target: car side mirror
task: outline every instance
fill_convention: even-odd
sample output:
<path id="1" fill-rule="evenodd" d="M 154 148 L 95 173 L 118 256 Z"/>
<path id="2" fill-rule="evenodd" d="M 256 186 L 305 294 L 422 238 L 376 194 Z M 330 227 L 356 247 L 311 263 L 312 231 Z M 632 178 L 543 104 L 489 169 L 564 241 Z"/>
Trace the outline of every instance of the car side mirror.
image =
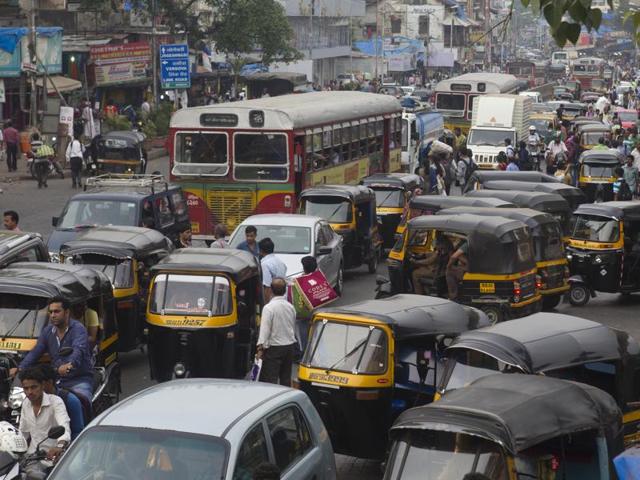
<path id="1" fill-rule="evenodd" d="M 319 246 L 317 249 L 318 256 L 319 255 L 326 255 L 331 253 L 332 252 L 332 248 L 328 246 Z"/>
<path id="2" fill-rule="evenodd" d="M 52 226 L 55 227 L 56 227 L 59 221 L 59 217 L 52 217 Z"/>

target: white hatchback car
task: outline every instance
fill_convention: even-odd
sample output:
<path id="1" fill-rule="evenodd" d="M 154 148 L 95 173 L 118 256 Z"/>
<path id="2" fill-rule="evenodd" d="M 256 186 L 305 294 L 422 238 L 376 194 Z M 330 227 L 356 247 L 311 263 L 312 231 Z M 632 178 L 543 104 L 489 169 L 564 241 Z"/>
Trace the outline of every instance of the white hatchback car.
<path id="1" fill-rule="evenodd" d="M 275 465 L 280 469 L 282 479 L 294 480 L 303 479 L 332 480 L 336 478 L 335 460 L 328 434 L 316 410 L 306 395 L 302 391 L 266 383 L 211 379 L 188 379 L 162 383 L 142 391 L 122 401 L 95 419 L 78 437 L 48 477 L 52 480 L 85 479 L 137 479 L 198 480 L 202 479 L 251 480 L 259 466 L 267 464 Z"/>
<path id="2" fill-rule="evenodd" d="M 342 293 L 344 263 L 341 237 L 335 233 L 327 221 L 319 217 L 296 214 L 262 214 L 248 217 L 234 230 L 229 242 L 230 247 L 235 248 L 245 239 L 245 228 L 250 225 L 255 226 L 257 230 L 257 241 L 269 237 L 274 243 L 275 249 L 274 253 L 284 262 L 287 268 L 287 278 L 291 279 L 303 274 L 301 259 L 306 256 L 312 256 L 316 258 L 318 266 L 338 294 Z"/>

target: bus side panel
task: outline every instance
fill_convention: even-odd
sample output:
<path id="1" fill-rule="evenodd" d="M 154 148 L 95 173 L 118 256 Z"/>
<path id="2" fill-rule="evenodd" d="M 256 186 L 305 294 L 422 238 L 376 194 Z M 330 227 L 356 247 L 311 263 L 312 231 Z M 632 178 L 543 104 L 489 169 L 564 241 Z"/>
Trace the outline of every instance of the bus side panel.
<path id="1" fill-rule="evenodd" d="M 185 194 L 192 231 L 193 235 L 213 235 L 213 227 L 211 224 L 211 215 L 206 203 L 206 192 L 204 184 L 186 183 L 180 182 Z"/>
<path id="2" fill-rule="evenodd" d="M 295 213 L 297 206 L 295 190 L 293 184 L 263 184 L 258 184 L 256 214 L 275 213 Z"/>

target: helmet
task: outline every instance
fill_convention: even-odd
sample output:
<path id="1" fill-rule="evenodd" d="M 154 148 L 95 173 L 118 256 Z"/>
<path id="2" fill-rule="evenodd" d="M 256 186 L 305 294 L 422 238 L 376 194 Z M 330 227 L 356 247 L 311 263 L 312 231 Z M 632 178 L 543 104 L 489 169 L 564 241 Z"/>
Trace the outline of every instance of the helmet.
<path id="1" fill-rule="evenodd" d="M 13 459 L 17 459 L 25 453 L 26 453 L 28 446 L 26 441 L 21 432 L 8 422 L 4 421 L 0 421 L 0 450 L 10 455 Z"/>
<path id="2" fill-rule="evenodd" d="M 533 125 L 532 124 L 529 128 L 529 131 L 536 131 L 536 127 Z"/>

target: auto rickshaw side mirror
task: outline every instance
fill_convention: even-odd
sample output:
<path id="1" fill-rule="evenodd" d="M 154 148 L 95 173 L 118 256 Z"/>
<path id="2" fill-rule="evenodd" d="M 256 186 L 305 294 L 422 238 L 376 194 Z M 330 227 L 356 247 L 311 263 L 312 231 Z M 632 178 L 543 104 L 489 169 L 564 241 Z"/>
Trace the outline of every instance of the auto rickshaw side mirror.
<path id="1" fill-rule="evenodd" d="M 439 348 L 443 350 L 447 348 L 453 343 L 454 337 L 442 334 L 437 336 L 436 337 L 436 341 Z"/>
<path id="2" fill-rule="evenodd" d="M 55 227 L 56 227 L 59 221 L 59 217 L 52 217 L 52 226 Z"/>

